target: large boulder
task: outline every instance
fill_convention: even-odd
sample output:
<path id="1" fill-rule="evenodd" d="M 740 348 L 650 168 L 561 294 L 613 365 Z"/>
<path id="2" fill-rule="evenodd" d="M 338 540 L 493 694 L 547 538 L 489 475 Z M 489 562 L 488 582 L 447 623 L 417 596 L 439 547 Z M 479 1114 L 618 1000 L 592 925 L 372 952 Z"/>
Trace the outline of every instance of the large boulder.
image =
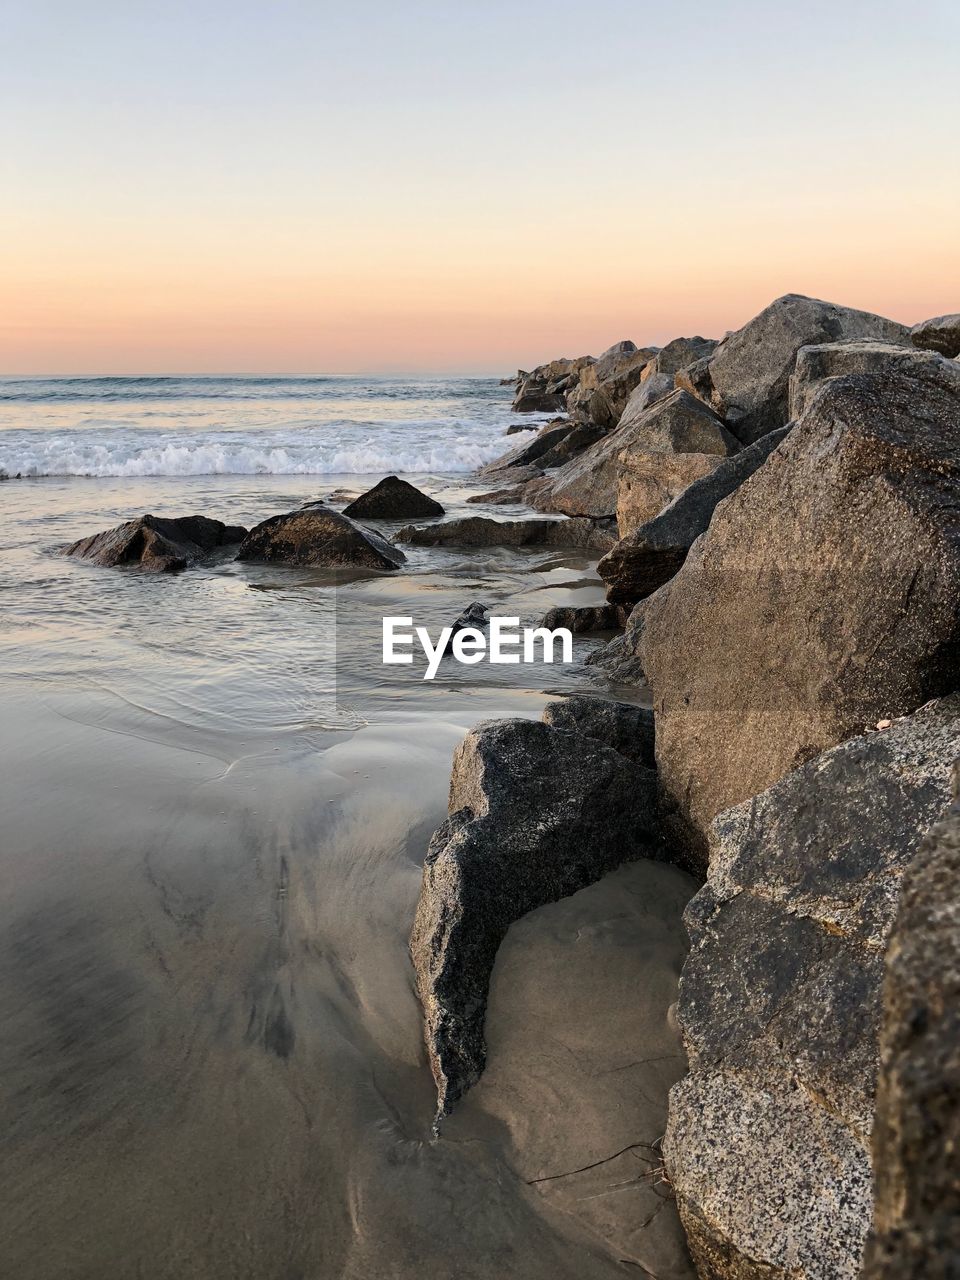
<path id="1" fill-rule="evenodd" d="M 720 815 L 713 826 L 710 878 L 686 910 L 691 946 L 681 979 L 678 1013 L 691 1073 L 671 1090 L 664 1159 L 699 1274 L 715 1280 L 855 1280 L 871 1218 L 871 1136 L 877 1068 L 884 950 L 896 911 L 900 881 L 927 830 L 948 804 L 951 762 L 960 749 L 960 697 L 952 696 L 883 731 L 845 743 L 802 767 L 753 799 Z"/>
<path id="2" fill-rule="evenodd" d="M 652 709 L 639 705 L 610 700 L 595 696 L 574 695 L 547 704 L 542 714 L 543 722 L 555 728 L 571 731 L 599 741 L 639 764 L 651 768 L 655 768 L 654 717 Z"/>
<path id="3" fill-rule="evenodd" d="M 438 1093 L 437 1123 L 479 1077 L 486 1061 L 483 1028 L 488 987 L 496 952 L 511 922 L 535 908 L 579 890 L 622 863 L 656 852 L 655 774 L 593 739 L 524 719 L 484 722 L 469 733 L 454 755 L 448 817 L 432 838 L 426 857 L 411 946 L 417 989 L 424 1011 L 427 1050 Z"/>
<path id="4" fill-rule="evenodd" d="M 237 554 L 237 560 L 335 568 L 356 567 L 387 571 L 395 570 L 406 558 L 403 552 L 371 530 L 366 529 L 322 503 L 312 503 L 292 512 L 274 516 L 254 527 L 242 542 Z"/>
<path id="5" fill-rule="evenodd" d="M 933 350 L 946 357 L 953 358 L 960 356 L 960 314 L 955 313 L 938 317 L 924 321 L 912 327 L 910 331 L 910 338 L 916 347 L 926 350 Z"/>
<path id="6" fill-rule="evenodd" d="M 760 469 L 719 506 L 677 575 L 647 603 L 641 647 L 642 664 L 654 693 L 660 778 L 677 808 L 676 834 L 683 829 L 688 858 L 702 856 L 706 831 L 715 814 L 762 790 L 802 761 L 887 716 L 901 715 L 954 687 L 960 652 L 960 391 L 935 363 L 914 370 L 852 375 L 827 380 L 804 416 Z"/>
<path id="7" fill-rule="evenodd" d="M 679 570 L 696 538 L 706 531 L 717 504 L 731 494 L 764 463 L 769 455 L 787 435 L 787 427 L 771 433 L 729 457 L 722 458 L 714 468 L 686 488 L 656 516 L 623 537 L 599 562 L 598 571 L 606 583 L 608 601 L 619 604 L 631 604 L 653 593 Z"/>
<path id="8" fill-rule="evenodd" d="M 573 431 L 575 424 L 567 418 L 556 418 L 542 425 L 532 438 L 516 446 L 505 454 L 480 468 L 479 475 L 493 475 L 510 470 L 531 467 L 534 463 L 539 465 L 541 457 L 552 450 Z"/>
<path id="9" fill-rule="evenodd" d="M 928 351 L 920 351 L 913 347 L 878 341 L 848 341 L 801 348 L 797 355 L 795 369 L 789 380 L 789 414 L 792 421 L 800 418 L 825 379 L 846 374 L 899 370 L 910 372 L 925 364 L 939 363 L 941 376 L 960 382 L 960 366 Z"/>
<path id="10" fill-rule="evenodd" d="M 851 339 L 881 339 L 908 344 L 909 332 L 905 326 L 872 314 L 793 294 L 779 298 L 753 319 L 720 342 L 710 359 L 709 371 L 712 384 L 714 405 L 733 433 L 746 444 L 787 423 L 788 417 L 788 383 L 800 347 Z"/>
<path id="11" fill-rule="evenodd" d="M 674 375 L 667 373 L 656 373 L 647 377 L 631 394 L 624 408 L 618 426 L 627 427 L 633 425 L 648 410 L 659 401 L 670 395 L 675 385 Z"/>
<path id="12" fill-rule="evenodd" d="M 246 529 L 201 516 L 165 518 L 147 514 L 112 529 L 86 537 L 63 548 L 62 554 L 107 567 L 134 565 L 147 572 L 174 572 L 185 568 L 221 546 L 241 542 L 247 535 Z"/>
<path id="13" fill-rule="evenodd" d="M 709 474 L 727 457 L 736 453 L 741 446 L 710 408 L 679 388 L 649 408 L 629 431 L 628 439 L 618 457 L 617 523 L 622 538 L 650 520 L 692 483 Z"/>
<path id="14" fill-rule="evenodd" d="M 534 546 L 574 547 L 604 552 L 613 546 L 616 540 L 614 531 L 591 519 L 579 518 L 556 520 L 532 518 L 500 521 L 490 517 L 470 516 L 424 527 L 406 526 L 397 533 L 397 540 L 411 545 L 426 546 Z"/>
<path id="15" fill-rule="evenodd" d="M 960 806 L 955 804 L 947 818 L 931 830 L 904 878 L 898 915 L 887 952 L 880 1067 L 872 1145 L 875 1189 L 874 1231 L 865 1254 L 864 1280 L 955 1280 L 960 1272 L 960 948 Z"/>
<path id="16" fill-rule="evenodd" d="M 512 406 L 513 412 L 555 412 L 565 409 L 567 392 L 576 385 L 582 369 L 595 361 L 593 356 L 584 356 L 573 359 L 560 358 L 538 367 L 524 377 L 520 383 Z"/>
<path id="17" fill-rule="evenodd" d="M 660 374 L 675 375 L 693 363 L 709 357 L 717 346 L 717 341 L 696 336 L 689 338 L 683 337 L 672 340 L 651 359 L 644 372 L 644 381 L 653 376 Z"/>
<path id="18" fill-rule="evenodd" d="M 393 475 L 386 477 L 345 507 L 343 514 L 351 519 L 385 519 L 390 520 L 439 516 L 444 514 L 443 506 L 408 482 Z"/>
<path id="19" fill-rule="evenodd" d="M 580 373 L 578 386 L 568 395 L 568 407 L 572 413 L 603 427 L 612 428 L 617 425 L 632 392 L 639 384 L 650 362 L 658 354 L 654 348 L 639 349 L 633 347 L 628 351 L 607 352 L 593 364 L 583 368 Z"/>

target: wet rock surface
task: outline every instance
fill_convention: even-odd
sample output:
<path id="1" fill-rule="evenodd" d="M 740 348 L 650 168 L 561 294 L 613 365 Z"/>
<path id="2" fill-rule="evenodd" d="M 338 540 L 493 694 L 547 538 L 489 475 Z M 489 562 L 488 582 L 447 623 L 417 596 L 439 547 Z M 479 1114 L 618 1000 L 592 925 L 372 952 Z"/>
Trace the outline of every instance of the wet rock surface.
<path id="1" fill-rule="evenodd" d="M 655 811 L 655 775 L 599 741 L 537 722 L 516 719 L 481 723 L 469 733 L 454 755 L 448 816 L 430 842 L 411 942 L 417 989 L 424 1010 L 427 1050 L 438 1091 L 438 1122 L 482 1074 L 486 1054 L 483 1031 L 487 991 L 496 952 L 511 922 L 539 906 L 571 894 L 626 861 L 659 852 Z"/>
<path id="2" fill-rule="evenodd" d="M 870 1144 L 877 1073 L 884 949 L 895 917 L 900 884 L 926 833 L 949 804 L 951 762 L 960 750 L 960 697 L 951 696 L 877 733 L 846 742 L 785 777 L 769 790 L 719 816 L 711 832 L 710 877 L 685 912 L 692 945 L 682 974 L 678 1012 L 692 1073 L 672 1090 L 664 1157 L 700 1274 L 722 1279 L 855 1280 L 872 1213 Z"/>
<path id="3" fill-rule="evenodd" d="M 226 525 L 219 521 L 200 516 L 165 518 L 147 514 L 115 528 L 82 539 L 64 548 L 62 554 L 107 567 L 135 565 L 146 571 L 162 573 L 179 571 L 222 546 L 241 542 L 247 532 L 244 528 Z"/>
<path id="4" fill-rule="evenodd" d="M 548 611 L 544 616 L 540 625 L 550 629 L 564 627 L 576 634 L 583 634 L 619 630 L 625 623 L 629 611 L 620 606 L 609 604 L 594 606 L 558 606 Z"/>
<path id="5" fill-rule="evenodd" d="M 398 541 L 419 546 L 575 546 L 605 552 L 616 541 L 613 529 L 589 519 L 552 520 L 535 518 L 501 521 L 489 517 L 477 516 L 457 519 L 425 527 L 406 526 L 396 536 Z"/>
<path id="6" fill-rule="evenodd" d="M 386 519 L 390 520 L 439 516 L 444 514 L 443 506 L 408 482 L 393 475 L 386 477 L 376 485 L 353 501 L 344 509 L 343 514 L 350 519 Z"/>
<path id="7" fill-rule="evenodd" d="M 237 553 L 238 560 L 324 567 L 357 567 L 385 571 L 395 570 L 406 559 L 403 552 L 371 530 L 363 528 L 344 515 L 320 503 L 313 503 L 289 513 L 272 517 L 253 528 L 243 541 Z"/>

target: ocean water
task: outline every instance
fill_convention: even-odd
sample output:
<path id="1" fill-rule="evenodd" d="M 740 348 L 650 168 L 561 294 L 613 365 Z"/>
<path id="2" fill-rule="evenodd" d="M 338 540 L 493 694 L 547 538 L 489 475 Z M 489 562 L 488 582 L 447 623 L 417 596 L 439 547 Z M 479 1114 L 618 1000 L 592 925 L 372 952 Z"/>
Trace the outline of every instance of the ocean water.
<path id="1" fill-rule="evenodd" d="M 502 453 L 505 427 L 516 418 L 510 412 L 511 391 L 492 378 L 416 378 L 333 376 L 275 377 L 227 376 L 219 377 L 142 377 L 0 378 L 0 465 L 9 475 L 113 477 L 224 475 L 311 475 L 433 471 L 452 473 L 467 472 Z"/>
<path id="2" fill-rule="evenodd" d="M 491 1280 L 506 1273 L 530 1280 L 614 1280 L 626 1259 L 665 1280 L 692 1277 L 678 1218 L 639 1157 L 663 1132 L 667 1090 L 684 1069 L 672 1007 L 685 945 L 680 917 L 694 883 L 675 867 L 641 862 L 527 918 L 503 946 L 488 1011 L 489 1071 L 436 1142 L 430 1138 L 435 1099 L 407 947 L 428 839 L 446 814 L 452 752 L 468 730 L 485 717 L 538 717 L 552 695 L 607 688 L 585 658 L 598 640 L 577 636 L 573 664 L 464 667 L 449 660 L 430 684 L 414 668 L 381 666 L 381 617 L 410 616 L 435 634 L 474 600 L 533 624 L 553 605 L 598 603 L 604 598 L 594 559 L 567 548 L 407 548 L 407 561 L 390 575 L 237 562 L 230 547 L 176 576 L 102 568 L 59 555 L 64 544 L 147 511 L 166 516 L 201 513 L 245 526 L 336 491 L 362 492 L 388 471 L 403 471 L 454 515 L 527 515 L 518 508 L 466 504 L 490 484 L 469 471 L 507 446 L 510 392 L 489 380 L 303 379 L 4 380 L 0 386 L 0 465 L 27 478 L 0 483 L 0 1130 L 0 1228 L 6 1272 L 23 1280 L 451 1280 Z"/>

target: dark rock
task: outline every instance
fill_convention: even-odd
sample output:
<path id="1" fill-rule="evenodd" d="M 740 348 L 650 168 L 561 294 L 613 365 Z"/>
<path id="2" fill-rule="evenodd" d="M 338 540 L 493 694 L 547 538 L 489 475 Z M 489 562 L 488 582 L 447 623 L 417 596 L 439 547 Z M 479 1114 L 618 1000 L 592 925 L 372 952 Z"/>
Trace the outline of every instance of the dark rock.
<path id="1" fill-rule="evenodd" d="M 545 724 L 597 740 L 637 763 L 651 768 L 655 767 L 654 728 L 654 715 L 652 709 L 628 703 L 609 701 L 599 697 L 573 695 L 562 700 L 550 703 L 544 708 L 542 719 Z"/>
<path id="2" fill-rule="evenodd" d="M 741 446 L 709 407 L 683 390 L 676 389 L 642 414 L 628 431 L 628 439 L 618 457 L 617 523 L 622 538 L 654 517 L 691 484 L 712 472 L 723 459 L 737 452 Z"/>
<path id="3" fill-rule="evenodd" d="M 621 630 L 626 620 L 627 612 L 623 607 L 612 604 L 593 606 L 558 606 L 549 610 L 539 625 L 551 630 L 562 627 L 577 635 L 603 631 Z"/>
<path id="4" fill-rule="evenodd" d="M 598 571 L 607 584 L 607 596 L 611 602 L 631 604 L 653 593 L 679 570 L 696 538 L 706 531 L 717 504 L 732 493 L 765 462 L 769 455 L 787 435 L 788 428 L 781 428 L 731 456 L 721 459 L 715 469 L 692 483 L 655 517 L 621 539 L 599 562 Z"/>
<path id="5" fill-rule="evenodd" d="M 793 294 L 779 298 L 740 329 L 724 337 L 710 358 L 709 371 L 713 386 L 714 406 L 734 435 L 747 444 L 788 422 L 788 383 L 800 347 L 853 339 L 881 339 L 897 342 L 909 342 L 909 331 L 900 324 L 872 314 Z"/>
<path id="6" fill-rule="evenodd" d="M 636 604 L 625 620 L 623 634 L 588 655 L 586 662 L 601 669 L 611 682 L 642 687 L 646 682 L 641 652 L 645 612 L 654 595 Z"/>
<path id="7" fill-rule="evenodd" d="M 417 989 L 425 1014 L 427 1052 L 438 1089 L 437 1123 L 480 1076 L 485 1062 L 483 1028 L 488 987 L 496 952 L 511 922 L 535 908 L 574 893 L 622 863 L 658 852 L 655 822 L 655 774 L 596 741 L 528 720 L 516 719 L 482 723 L 470 732 L 455 752 L 449 803 L 450 815 L 430 841 L 411 944 Z"/>
<path id="8" fill-rule="evenodd" d="M 702 851 L 705 832 L 716 813 L 760 791 L 805 760 L 884 717 L 901 715 L 956 686 L 960 650 L 960 389 L 932 361 L 915 371 L 850 375 L 826 381 L 805 415 L 763 465 L 714 511 L 708 530 L 694 545 L 680 571 L 648 601 L 641 645 L 642 664 L 653 690 L 660 778 L 685 818 L 690 845 Z"/>
<path id="9" fill-rule="evenodd" d="M 408 482 L 392 475 L 386 477 L 346 507 L 343 514 L 352 519 L 386 519 L 390 520 L 441 516 L 445 513 L 442 505 L 419 490 Z"/>
<path id="10" fill-rule="evenodd" d="M 960 314 L 950 314 L 921 322 L 910 329 L 910 339 L 916 347 L 926 350 L 933 350 L 946 357 L 953 358 L 960 356 Z"/>
<path id="11" fill-rule="evenodd" d="M 883 731 L 852 740 L 810 762 L 751 800 L 720 815 L 712 828 L 709 880 L 685 912 L 692 945 L 681 978 L 678 1013 L 691 1073 L 671 1090 L 664 1160 L 699 1273 L 720 1280 L 856 1280 L 871 1215 L 871 1146 L 884 950 L 895 915 L 900 882 L 928 828 L 948 802 L 950 762 L 960 749 L 960 697 L 950 697 Z"/>
<path id="12" fill-rule="evenodd" d="M 371 530 L 366 529 L 321 503 L 314 503 L 297 510 L 270 518 L 251 530 L 238 549 L 238 560 L 257 562 L 273 562 L 322 567 L 360 567 L 386 571 L 395 570 L 405 559 L 403 552 Z"/>
<path id="13" fill-rule="evenodd" d="M 518 468 L 526 468 L 537 461 L 573 431 L 574 425 L 568 418 L 559 418 L 550 421 L 539 428 L 533 439 L 518 445 L 506 454 L 483 466 L 479 471 L 479 475 L 492 475 Z"/>
<path id="14" fill-rule="evenodd" d="M 931 830 L 903 880 L 899 910 L 887 953 L 880 1068 L 872 1146 L 875 1194 L 874 1230 L 865 1257 L 863 1280 L 955 1280 L 960 1272 L 960 1178 L 957 1171 L 960 1148 L 960 806 L 954 805 L 947 818 Z"/>
<path id="15" fill-rule="evenodd" d="M 451 639 L 456 635 L 467 629 L 474 629 L 481 630 L 487 626 L 489 621 L 489 608 L 480 602 L 473 602 L 462 611 L 452 625 L 452 632 Z"/>
<path id="16" fill-rule="evenodd" d="M 219 521 L 200 516 L 164 518 L 148 514 L 117 527 L 82 539 L 64 548 L 61 554 L 86 560 L 102 566 L 137 565 L 144 570 L 152 572 L 173 572 L 183 569 L 221 546 L 243 541 L 247 532 L 243 527 L 228 526 Z"/>
<path id="17" fill-rule="evenodd" d="M 512 407 L 514 412 L 555 412 L 566 408 L 566 391 L 568 380 L 577 378 L 584 367 L 595 362 L 593 356 L 584 356 L 574 359 L 557 359 L 535 369 L 524 377 L 520 384 Z"/>
<path id="18" fill-rule="evenodd" d="M 538 425 L 531 423 L 522 423 L 518 424 L 514 424 L 508 427 L 505 433 L 508 436 L 538 430 Z"/>
<path id="19" fill-rule="evenodd" d="M 613 530 L 589 519 L 549 520 L 534 518 L 501 521 L 488 517 L 474 515 L 424 527 L 406 526 L 396 534 L 397 541 L 420 546 L 571 546 L 593 551 L 607 551 L 616 541 Z"/>
<path id="20" fill-rule="evenodd" d="M 892 372 L 898 369 L 908 373 L 916 371 L 923 364 L 939 364 L 941 376 L 954 379 L 960 385 L 960 366 L 928 351 L 919 351 L 913 347 L 878 341 L 850 341 L 802 348 L 797 355 L 795 369 L 789 380 L 789 411 L 792 421 L 800 418 L 825 379 L 846 374 L 874 372 Z"/>
<path id="21" fill-rule="evenodd" d="M 545 469 L 559 466 L 573 457 L 578 455 L 608 434 L 607 429 L 592 422 L 578 422 L 558 442 L 540 456 L 537 461 L 539 466 Z"/>

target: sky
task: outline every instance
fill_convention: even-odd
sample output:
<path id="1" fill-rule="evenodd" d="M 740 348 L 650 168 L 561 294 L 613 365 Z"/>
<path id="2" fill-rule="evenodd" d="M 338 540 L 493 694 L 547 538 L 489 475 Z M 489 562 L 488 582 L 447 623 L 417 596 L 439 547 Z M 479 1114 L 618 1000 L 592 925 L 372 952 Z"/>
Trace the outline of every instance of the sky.
<path id="1" fill-rule="evenodd" d="M 560 355 L 596 353 L 625 336 L 645 345 L 686 333 L 718 337 L 785 292 L 802 292 L 913 322 L 960 307 L 960 8 L 951 0 L 780 3 L 620 0 L 447 1 L 207 0 L 0 0 L 0 373 L 327 372 L 378 371 L 506 373 Z"/>

